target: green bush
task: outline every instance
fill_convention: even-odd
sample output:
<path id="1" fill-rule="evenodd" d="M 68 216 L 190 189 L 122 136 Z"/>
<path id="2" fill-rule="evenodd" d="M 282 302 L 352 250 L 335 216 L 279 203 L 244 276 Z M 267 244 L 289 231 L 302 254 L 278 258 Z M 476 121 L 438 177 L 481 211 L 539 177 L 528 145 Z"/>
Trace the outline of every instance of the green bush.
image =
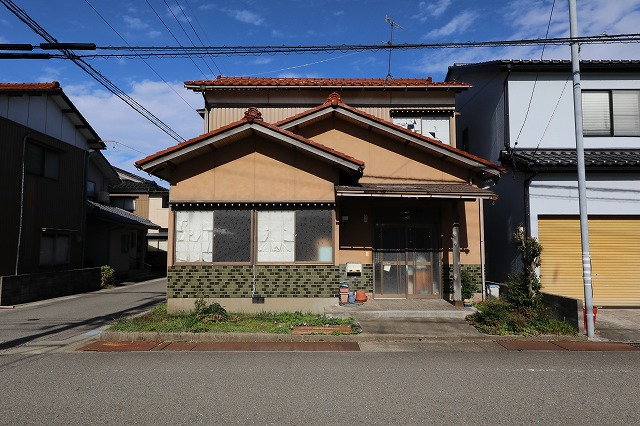
<path id="1" fill-rule="evenodd" d="M 107 288 L 111 287 L 115 285 L 115 276 L 114 278 L 115 273 L 114 269 L 107 265 L 103 265 L 102 267 L 101 265 L 101 288 Z"/>
<path id="2" fill-rule="evenodd" d="M 463 299 L 472 299 L 473 295 L 477 290 L 477 286 L 468 270 L 462 270 L 460 275 L 461 281 L 461 295 Z"/>
<path id="3" fill-rule="evenodd" d="M 194 303 L 194 313 L 195 317 L 205 323 L 212 322 L 223 322 L 229 320 L 229 316 L 225 308 L 223 308 L 220 304 L 216 302 L 209 304 L 207 304 L 203 298 L 198 298 Z"/>
<path id="4" fill-rule="evenodd" d="M 482 333 L 496 335 L 534 335 L 543 334 L 566 335 L 574 335 L 578 332 L 567 322 L 552 318 L 549 310 L 540 303 L 535 303 L 531 306 L 522 310 L 517 309 L 514 305 L 503 299 L 494 299 L 476 303 L 477 312 L 466 317 L 467 321 Z"/>

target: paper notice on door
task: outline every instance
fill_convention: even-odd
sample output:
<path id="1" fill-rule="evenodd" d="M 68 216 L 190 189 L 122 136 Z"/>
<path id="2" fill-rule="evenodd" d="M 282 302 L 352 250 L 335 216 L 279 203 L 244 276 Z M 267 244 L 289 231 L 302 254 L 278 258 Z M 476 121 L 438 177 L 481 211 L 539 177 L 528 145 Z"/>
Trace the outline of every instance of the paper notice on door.
<path id="1" fill-rule="evenodd" d="M 391 268 L 391 265 L 385 265 L 384 264 L 383 269 L 385 272 L 390 272 Z"/>

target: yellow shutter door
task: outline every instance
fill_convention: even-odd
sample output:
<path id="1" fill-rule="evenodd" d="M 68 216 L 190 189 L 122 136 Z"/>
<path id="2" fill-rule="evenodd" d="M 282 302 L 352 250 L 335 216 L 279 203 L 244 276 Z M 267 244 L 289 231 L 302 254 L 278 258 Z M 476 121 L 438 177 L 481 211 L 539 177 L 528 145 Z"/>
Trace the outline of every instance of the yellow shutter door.
<path id="1" fill-rule="evenodd" d="M 640 306 L 640 255 L 637 250 L 640 243 L 640 217 L 618 217 L 604 216 L 589 218 L 589 232 L 592 273 L 593 303 L 597 306 Z M 584 299 L 584 290 L 582 274 L 581 248 L 579 218 L 575 216 L 540 216 L 538 224 L 539 241 L 543 247 L 541 269 L 542 291 L 578 299 Z"/>

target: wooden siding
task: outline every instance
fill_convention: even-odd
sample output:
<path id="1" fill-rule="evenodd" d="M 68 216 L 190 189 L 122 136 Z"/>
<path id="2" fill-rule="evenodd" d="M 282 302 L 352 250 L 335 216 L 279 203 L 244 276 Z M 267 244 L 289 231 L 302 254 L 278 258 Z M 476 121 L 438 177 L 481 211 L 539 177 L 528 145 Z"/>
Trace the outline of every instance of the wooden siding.
<path id="1" fill-rule="evenodd" d="M 0 210 L 1 235 L 0 252 L 0 275 L 15 273 L 15 260 L 20 220 L 20 204 L 23 145 L 25 136 L 28 136 L 28 141 L 59 153 L 59 178 L 55 180 L 25 173 L 24 191 L 19 273 L 28 273 L 45 270 L 39 266 L 40 240 L 43 228 L 67 230 L 70 237 L 70 264 L 65 268 L 77 268 L 82 266 L 82 235 L 85 219 L 85 151 L 0 117 L 0 134 L 2 134 L 2 153 L 0 165 L 3 174 L 2 197 L 4 208 Z"/>

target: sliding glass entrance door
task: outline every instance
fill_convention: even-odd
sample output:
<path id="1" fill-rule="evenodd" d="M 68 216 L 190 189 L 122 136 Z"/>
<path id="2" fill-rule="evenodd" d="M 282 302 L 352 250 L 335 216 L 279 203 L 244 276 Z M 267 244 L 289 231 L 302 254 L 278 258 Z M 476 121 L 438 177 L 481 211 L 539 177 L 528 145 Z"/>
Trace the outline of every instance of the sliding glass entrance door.
<path id="1" fill-rule="evenodd" d="M 434 226 L 422 224 L 384 223 L 377 223 L 376 230 L 374 264 L 374 297 L 384 298 L 435 297 L 441 295 L 440 268 L 440 253 L 437 247 Z"/>

